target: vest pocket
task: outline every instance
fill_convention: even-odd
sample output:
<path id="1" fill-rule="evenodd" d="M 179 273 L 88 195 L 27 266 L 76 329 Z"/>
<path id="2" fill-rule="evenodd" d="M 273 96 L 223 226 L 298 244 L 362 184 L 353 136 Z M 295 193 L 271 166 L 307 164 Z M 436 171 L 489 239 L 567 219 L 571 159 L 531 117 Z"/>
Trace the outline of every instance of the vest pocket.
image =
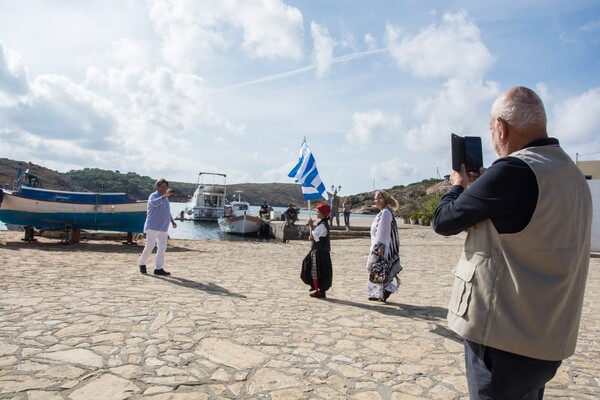
<path id="1" fill-rule="evenodd" d="M 476 265 L 466 260 L 461 258 L 458 263 L 452 271 L 455 276 L 452 293 L 448 307 L 451 312 L 459 316 L 465 315 L 467 310 L 472 289 L 472 281 L 476 269 Z"/>

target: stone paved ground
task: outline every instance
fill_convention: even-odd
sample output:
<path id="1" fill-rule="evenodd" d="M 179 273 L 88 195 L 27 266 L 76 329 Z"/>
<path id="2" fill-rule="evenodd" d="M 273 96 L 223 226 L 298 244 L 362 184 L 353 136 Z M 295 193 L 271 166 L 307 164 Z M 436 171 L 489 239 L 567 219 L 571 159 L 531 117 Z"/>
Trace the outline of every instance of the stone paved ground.
<path id="1" fill-rule="evenodd" d="M 56 239 L 42 239 L 37 243 L 23 243 L 17 233 L 0 231 L 0 254 L 4 265 L 0 281 L 0 398 L 29 400 L 146 399 L 468 399 L 460 340 L 446 327 L 445 314 L 452 279 L 449 270 L 461 251 L 462 237 L 442 238 L 428 229 L 401 229 L 402 288 L 387 304 L 368 302 L 363 293 L 366 276 L 364 266 L 370 240 L 364 239 L 341 240 L 333 242 L 334 284 L 326 300 L 312 299 L 299 278 L 299 266 L 308 249 L 308 242 L 281 243 L 274 241 L 215 242 L 171 241 L 167 256 L 167 267 L 174 275 L 169 278 L 141 275 L 136 268 L 141 246 L 125 246 L 115 242 L 89 241 L 69 246 L 58 244 Z M 566 361 L 546 391 L 546 399 L 596 399 L 600 393 L 600 305 L 600 259 L 594 257 L 590 270 L 577 355 Z"/>

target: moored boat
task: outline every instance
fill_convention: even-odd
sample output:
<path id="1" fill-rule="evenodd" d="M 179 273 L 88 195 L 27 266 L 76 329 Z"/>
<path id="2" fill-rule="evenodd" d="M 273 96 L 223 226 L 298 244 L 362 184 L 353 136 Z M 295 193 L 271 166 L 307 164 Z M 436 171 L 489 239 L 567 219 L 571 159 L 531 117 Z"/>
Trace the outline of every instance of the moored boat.
<path id="1" fill-rule="evenodd" d="M 188 220 L 203 221 L 217 221 L 219 217 L 223 216 L 226 192 L 225 179 L 226 181 L 226 174 L 202 172 L 200 172 L 198 178 L 197 187 L 191 199 L 187 204 L 183 212 L 183 218 Z M 222 183 L 214 183 L 214 179 L 222 178 Z M 212 176 L 213 183 L 206 183 L 205 180 L 209 180 Z"/>
<path id="2" fill-rule="evenodd" d="M 249 212 L 249 203 L 241 200 L 240 192 L 236 192 L 238 195 L 238 200 L 232 202 L 224 206 L 224 215 L 218 218 L 219 227 L 224 233 L 243 235 L 257 234 L 260 230 L 265 221 L 256 215 L 251 215 Z"/>
<path id="3" fill-rule="evenodd" d="M 16 190 L 1 189 L 2 193 L 0 205 L 0 220 L 8 226 L 16 226 L 38 228 L 97 230 L 138 233 L 143 231 L 146 214 L 147 201 L 138 201 L 123 193 L 106 193 L 78 192 L 43 189 L 39 187 L 32 187 L 21 185 L 21 171 L 19 177 Z M 27 170 L 24 174 L 30 183 L 39 181 L 31 179 L 32 174 Z"/>

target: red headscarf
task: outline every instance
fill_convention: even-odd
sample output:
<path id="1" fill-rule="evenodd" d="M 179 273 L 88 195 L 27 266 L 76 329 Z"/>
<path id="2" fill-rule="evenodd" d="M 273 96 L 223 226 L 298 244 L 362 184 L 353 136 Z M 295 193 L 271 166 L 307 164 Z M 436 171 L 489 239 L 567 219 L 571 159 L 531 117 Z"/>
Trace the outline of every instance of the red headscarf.
<path id="1" fill-rule="evenodd" d="M 318 205 L 317 204 L 316 208 L 325 218 L 329 217 L 330 213 L 330 205 L 326 203 L 322 203 Z"/>

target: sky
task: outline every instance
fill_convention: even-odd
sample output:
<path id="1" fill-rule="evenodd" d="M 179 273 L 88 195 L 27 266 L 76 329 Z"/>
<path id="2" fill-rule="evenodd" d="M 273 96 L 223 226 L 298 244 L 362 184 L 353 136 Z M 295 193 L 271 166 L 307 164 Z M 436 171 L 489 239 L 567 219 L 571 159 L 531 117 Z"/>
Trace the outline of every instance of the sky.
<path id="1" fill-rule="evenodd" d="M 530 87 L 542 97 L 548 117 L 548 131 L 574 160 L 600 160 L 600 1 L 594 0 L 447 1 L 381 0 L 85 0 L 0 0 L 0 157 L 31 162 L 61 172 L 86 168 L 98 168 L 195 184 L 200 171 L 226 173 L 228 183 L 294 183 L 287 175 L 297 162 L 302 141 L 306 138 L 326 187 L 341 187 L 340 195 L 349 195 L 445 176 L 451 171 L 450 134 L 482 136 L 485 166 L 496 160 L 489 134 L 489 110 L 496 97 L 516 84 Z"/>

